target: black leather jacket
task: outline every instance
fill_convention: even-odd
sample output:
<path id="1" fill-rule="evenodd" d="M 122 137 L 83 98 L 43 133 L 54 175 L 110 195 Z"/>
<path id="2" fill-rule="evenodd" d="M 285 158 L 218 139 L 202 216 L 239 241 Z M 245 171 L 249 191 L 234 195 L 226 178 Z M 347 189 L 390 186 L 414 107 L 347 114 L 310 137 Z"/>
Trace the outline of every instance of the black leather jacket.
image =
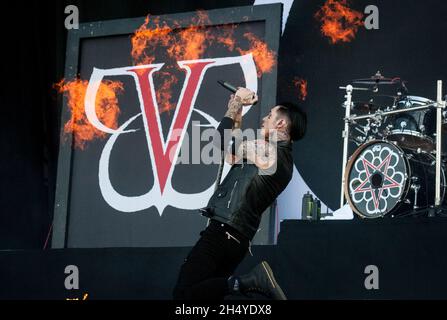
<path id="1" fill-rule="evenodd" d="M 237 164 L 233 165 L 228 174 L 210 199 L 206 208 L 202 209 L 202 214 L 210 218 L 226 224 L 237 230 L 250 240 L 254 237 L 258 229 L 261 219 L 262 214 L 273 202 L 282 191 L 286 188 L 292 177 L 293 169 L 292 144 L 286 141 L 279 141 L 277 144 L 277 165 L 276 170 L 273 174 L 267 175 L 262 175 L 260 170 L 253 164 Z"/>

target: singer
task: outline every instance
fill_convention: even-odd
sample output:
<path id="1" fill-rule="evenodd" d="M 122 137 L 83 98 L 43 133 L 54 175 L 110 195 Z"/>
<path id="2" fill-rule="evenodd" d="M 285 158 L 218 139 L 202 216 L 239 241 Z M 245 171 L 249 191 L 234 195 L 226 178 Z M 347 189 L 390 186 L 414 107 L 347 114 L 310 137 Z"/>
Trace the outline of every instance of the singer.
<path id="1" fill-rule="evenodd" d="M 245 88 L 239 88 L 230 98 L 227 111 L 216 132 L 221 150 L 226 152 L 226 159 L 232 166 L 227 176 L 210 199 L 207 207 L 201 210 L 202 214 L 210 219 L 209 225 L 200 233 L 201 237 L 189 253 L 181 267 L 177 282 L 173 293 L 174 299 L 204 299 L 221 300 L 228 295 L 242 295 L 250 297 L 250 293 L 259 293 L 271 299 L 285 300 L 286 296 L 278 284 L 268 263 L 263 261 L 247 274 L 239 276 L 232 274 L 250 249 L 252 240 L 258 229 L 262 214 L 286 187 L 291 179 L 293 170 L 292 142 L 303 137 L 306 129 L 306 116 L 291 103 L 281 103 L 271 109 L 268 115 L 263 118 L 261 127 L 262 139 L 247 141 L 234 139 L 232 144 L 224 142 L 224 131 L 241 128 L 243 105 L 251 105 L 257 102 L 258 98 L 255 93 Z M 274 172 L 266 175 L 260 174 L 261 170 L 267 170 L 275 166 Z M 269 141 L 273 130 L 276 134 L 276 141 Z"/>

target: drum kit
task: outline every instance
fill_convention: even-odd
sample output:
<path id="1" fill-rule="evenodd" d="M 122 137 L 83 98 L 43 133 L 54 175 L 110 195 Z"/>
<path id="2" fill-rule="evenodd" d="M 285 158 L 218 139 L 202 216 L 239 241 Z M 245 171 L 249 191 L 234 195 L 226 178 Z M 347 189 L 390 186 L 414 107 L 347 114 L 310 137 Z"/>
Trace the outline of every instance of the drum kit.
<path id="1" fill-rule="evenodd" d="M 442 215 L 447 207 L 447 157 L 442 154 L 442 131 L 447 132 L 446 101 L 442 99 L 442 81 L 437 81 L 437 101 L 417 96 L 409 95 L 405 82 L 399 78 L 386 78 L 378 72 L 370 78 L 353 80 L 351 85 L 339 88 L 346 91 L 344 106 L 345 115 L 341 193 L 341 206 L 345 205 L 345 198 L 354 212 L 363 218 L 396 217 L 425 214 L 429 216 Z M 367 100 L 353 101 L 353 91 L 365 92 L 369 95 Z M 348 147 L 350 141 L 356 145 L 356 149 L 348 159 Z M 391 95 L 382 95 L 381 90 L 386 87 L 397 93 Z"/>

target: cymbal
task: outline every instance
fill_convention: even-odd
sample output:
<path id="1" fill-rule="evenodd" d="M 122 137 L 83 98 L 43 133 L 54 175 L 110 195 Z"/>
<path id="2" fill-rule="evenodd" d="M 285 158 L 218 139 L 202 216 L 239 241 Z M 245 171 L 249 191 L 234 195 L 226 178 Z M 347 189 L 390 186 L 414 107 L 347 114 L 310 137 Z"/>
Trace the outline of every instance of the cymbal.
<path id="1" fill-rule="evenodd" d="M 359 84 L 378 85 L 389 85 L 398 83 L 396 80 L 388 78 L 383 78 L 385 79 L 372 80 L 374 79 L 359 79 L 353 80 L 353 83 L 355 84 Z"/>
<path id="2" fill-rule="evenodd" d="M 380 85 L 387 85 L 400 83 L 400 81 L 395 79 L 382 77 L 383 78 L 376 78 L 370 77 L 372 78 L 358 79 L 353 80 L 353 83 L 356 84 L 361 84 Z"/>
<path id="3" fill-rule="evenodd" d="M 392 95 L 380 94 L 376 94 L 375 93 L 374 98 L 384 98 L 397 99 L 401 99 L 402 97 L 398 95 Z"/>
<path id="4" fill-rule="evenodd" d="M 399 78 L 387 78 L 381 75 L 380 71 L 378 71 L 375 75 L 370 77 L 371 78 L 356 79 L 352 81 L 355 84 L 360 84 L 379 85 L 386 85 L 399 83 L 401 82 Z"/>

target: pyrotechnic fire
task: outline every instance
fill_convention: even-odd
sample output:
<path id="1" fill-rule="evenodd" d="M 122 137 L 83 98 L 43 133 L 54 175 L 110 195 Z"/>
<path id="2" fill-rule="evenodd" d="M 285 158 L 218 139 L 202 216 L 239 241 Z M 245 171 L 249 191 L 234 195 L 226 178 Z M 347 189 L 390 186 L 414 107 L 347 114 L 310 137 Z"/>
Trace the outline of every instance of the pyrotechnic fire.
<path id="1" fill-rule="evenodd" d="M 144 24 L 136 30 L 131 39 L 132 50 L 131 55 L 135 65 L 143 65 L 155 63 L 156 57 L 156 51 L 165 53 L 160 56 L 165 64 L 162 70 L 157 72 L 154 78 L 157 82 L 156 99 L 158 103 L 160 112 L 175 110 L 177 97 L 173 95 L 173 88 L 179 81 L 179 76 L 184 73 L 184 69 L 179 69 L 177 62 L 184 60 L 193 60 L 206 57 L 207 48 L 213 44 L 221 45 L 231 52 L 236 52 L 242 54 L 252 53 L 253 57 L 258 69 L 258 76 L 271 71 L 275 64 L 275 52 L 269 49 L 267 44 L 251 33 L 245 33 L 244 37 L 248 40 L 248 47 L 237 46 L 237 42 L 234 36 L 236 25 L 230 25 L 208 28 L 211 23 L 206 13 L 199 10 L 187 27 L 181 27 L 181 23 L 174 21 L 168 26 L 165 21 L 161 22 L 159 18 L 146 17 Z M 72 132 L 74 136 L 75 146 L 83 149 L 87 141 L 97 138 L 103 138 L 107 135 L 91 126 L 86 117 L 84 102 L 88 82 L 81 80 L 67 81 L 63 80 L 54 86 L 68 97 L 68 105 L 72 115 L 70 120 L 65 124 L 64 129 L 66 133 Z M 96 110 L 99 120 L 107 127 L 116 128 L 119 111 L 117 94 L 123 92 L 123 86 L 121 82 L 104 81 L 99 88 L 96 100 Z"/>
<path id="2" fill-rule="evenodd" d="M 87 142 L 96 138 L 105 138 L 106 134 L 93 127 L 89 122 L 86 116 L 85 111 L 84 102 L 88 81 L 78 79 L 71 81 L 67 81 L 64 79 L 55 85 L 55 88 L 61 93 L 65 94 L 67 98 L 67 104 L 71 112 L 71 118 L 64 126 L 64 133 L 73 133 L 75 147 L 84 149 Z M 117 95 L 123 91 L 123 84 L 120 82 L 106 80 L 102 82 L 99 88 L 96 99 L 96 112 L 99 120 L 108 127 L 116 129 L 117 125 L 118 116 L 120 112 L 118 105 Z"/>
<path id="3" fill-rule="evenodd" d="M 315 18 L 322 22 L 321 31 L 323 35 L 329 38 L 331 45 L 340 42 L 349 42 L 354 39 L 359 27 L 363 25 L 363 20 L 362 22 L 363 15 L 362 13 L 349 8 L 347 4 L 347 0 L 327 0 L 323 7 L 315 14 Z"/>
<path id="4" fill-rule="evenodd" d="M 156 93 L 156 99 L 159 103 L 159 111 L 162 112 L 169 111 L 175 108 L 172 102 L 173 99 L 172 94 L 172 86 L 178 82 L 178 78 L 174 76 L 169 72 L 165 71 L 160 71 L 158 75 L 163 76 L 163 83 L 157 88 Z M 171 71 L 174 68 L 170 67 Z"/>
<path id="5" fill-rule="evenodd" d="M 295 77 L 293 81 L 294 88 L 295 87 L 299 89 L 298 94 L 299 98 L 301 101 L 305 101 L 308 93 L 307 90 L 307 86 L 308 84 L 306 80 L 296 77 Z"/>
<path id="6" fill-rule="evenodd" d="M 211 23 L 206 13 L 202 11 L 197 11 L 197 16 L 193 17 L 189 26 L 181 28 L 179 22 L 173 21 L 173 27 L 168 27 L 166 22 L 160 23 L 159 18 L 153 18 L 152 22 L 150 15 L 147 16 L 144 24 L 137 29 L 131 39 L 132 45 L 132 55 L 135 65 L 151 64 L 155 59 L 155 51 L 163 47 L 166 51 L 167 55 L 162 58 L 168 58 L 175 62 L 181 60 L 194 60 L 202 57 L 207 47 L 214 42 L 221 43 L 232 50 L 235 41 L 232 38 L 234 28 L 218 28 L 220 34 L 213 33 L 213 31 L 205 26 Z"/>
<path id="7" fill-rule="evenodd" d="M 157 100 L 160 107 L 160 112 L 168 111 L 175 108 L 171 85 L 179 82 L 173 72 L 179 73 L 177 61 L 186 60 L 193 60 L 201 58 L 205 58 L 207 48 L 214 44 L 218 44 L 222 45 L 231 52 L 238 51 L 241 55 L 252 53 L 254 59 L 258 69 L 258 77 L 262 76 L 263 73 L 271 72 L 276 62 L 275 52 L 269 49 L 267 44 L 251 33 L 245 33 L 244 36 L 248 40 L 249 44 L 248 48 L 244 48 L 236 46 L 236 40 L 234 36 L 235 25 L 207 28 L 206 26 L 211 24 L 208 15 L 202 11 L 198 11 L 197 16 L 193 18 L 189 26 L 181 28 L 179 22 L 174 22 L 172 27 L 168 27 L 166 23 L 160 23 L 159 19 L 153 19 L 149 16 L 147 16 L 143 25 L 136 30 L 132 38 L 132 57 L 136 65 L 148 64 L 153 63 L 156 59 L 156 50 L 163 50 L 167 53 L 163 58 L 165 63 L 162 83 L 158 85 L 157 94 Z"/>
<path id="8" fill-rule="evenodd" d="M 253 57 L 258 68 L 258 77 L 261 77 L 263 73 L 271 72 L 275 64 L 275 60 L 276 56 L 274 52 L 268 48 L 267 44 L 251 33 L 245 33 L 244 36 L 248 39 L 250 43 L 250 47 L 247 51 L 240 48 L 236 48 L 243 56 L 248 53 L 252 53 Z"/>

